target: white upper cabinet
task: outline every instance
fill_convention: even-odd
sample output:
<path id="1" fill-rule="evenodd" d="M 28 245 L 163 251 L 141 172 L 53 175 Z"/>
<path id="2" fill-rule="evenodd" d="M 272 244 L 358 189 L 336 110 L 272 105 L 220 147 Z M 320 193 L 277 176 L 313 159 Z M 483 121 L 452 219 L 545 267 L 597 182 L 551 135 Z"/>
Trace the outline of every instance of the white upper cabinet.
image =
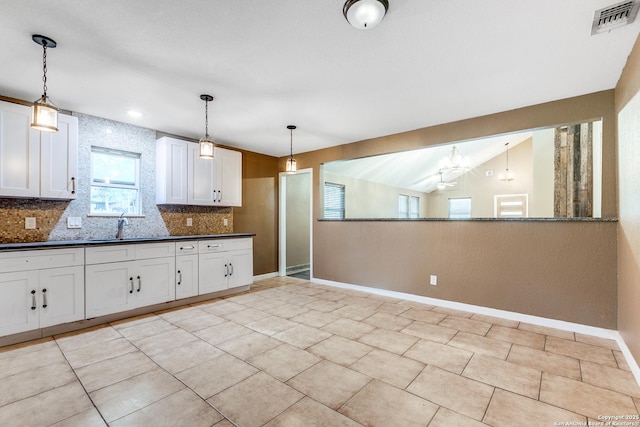
<path id="1" fill-rule="evenodd" d="M 240 152 L 216 147 L 214 150 L 214 160 L 217 164 L 220 171 L 221 181 L 221 196 L 219 200 L 219 204 L 225 206 L 242 206 L 242 153 Z"/>
<path id="2" fill-rule="evenodd" d="M 31 109 L 27 106 L 0 101 L 0 196 L 20 198 L 73 199 L 77 197 L 78 122 L 76 117 L 59 114 L 59 131 L 55 133 L 42 132 L 30 129 Z"/>
<path id="3" fill-rule="evenodd" d="M 199 144 L 167 137 L 163 137 L 157 141 L 156 152 L 156 185 L 157 191 L 156 204 L 183 204 L 209 206 L 241 206 L 242 200 L 242 153 L 235 151 L 216 147 L 214 153 L 215 159 L 199 159 Z"/>
<path id="4" fill-rule="evenodd" d="M 158 140 L 156 144 L 156 204 L 188 204 L 187 170 L 188 160 L 188 143 L 185 141 L 165 137 Z"/>
<path id="5" fill-rule="evenodd" d="M 30 128 L 31 114 L 31 109 L 27 106 L 0 101 L 0 196 L 9 197 L 19 197 L 32 198 L 39 197 L 40 190 L 39 185 L 39 165 L 40 161 L 39 146 L 40 132 Z"/>
<path id="6" fill-rule="evenodd" d="M 219 172 L 218 164 L 215 160 L 207 159 L 201 159 L 199 156 L 199 144 L 190 143 L 188 151 L 188 204 L 195 205 L 219 205 L 219 192 L 218 194 Z"/>
<path id="7" fill-rule="evenodd" d="M 41 160 L 40 177 L 40 197 L 48 199 L 77 199 L 78 149 L 78 117 L 58 114 L 58 132 L 41 132 L 40 145 Z"/>

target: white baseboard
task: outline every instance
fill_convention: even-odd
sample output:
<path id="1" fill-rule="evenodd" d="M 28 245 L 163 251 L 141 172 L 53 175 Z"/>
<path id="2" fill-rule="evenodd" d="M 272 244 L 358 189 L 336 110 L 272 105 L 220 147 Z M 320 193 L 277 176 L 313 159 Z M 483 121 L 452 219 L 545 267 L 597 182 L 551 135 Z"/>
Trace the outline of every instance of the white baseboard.
<path id="1" fill-rule="evenodd" d="M 259 275 L 253 276 L 254 283 L 256 281 L 257 281 L 270 278 L 279 277 L 279 276 L 278 272 L 273 272 L 271 273 L 267 273 Z"/>
<path id="2" fill-rule="evenodd" d="M 356 290 L 378 295 L 407 300 L 469 312 L 538 325 L 603 338 L 615 340 L 618 344 L 636 380 L 640 386 L 640 368 L 618 331 L 536 316 L 462 303 L 438 299 L 400 292 L 320 279 L 311 277 L 311 282 L 341 288 Z"/>

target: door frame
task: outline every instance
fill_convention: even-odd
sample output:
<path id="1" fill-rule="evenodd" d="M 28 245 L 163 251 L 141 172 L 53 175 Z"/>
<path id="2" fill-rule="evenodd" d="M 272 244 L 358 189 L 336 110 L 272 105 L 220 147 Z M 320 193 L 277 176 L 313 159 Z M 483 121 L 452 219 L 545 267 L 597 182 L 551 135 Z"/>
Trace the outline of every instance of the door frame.
<path id="1" fill-rule="evenodd" d="M 278 276 L 282 277 L 286 276 L 286 188 L 286 178 L 294 174 L 280 171 L 279 176 L 279 263 Z M 310 226 L 309 239 L 309 251 L 310 257 L 309 261 L 310 267 L 310 278 L 313 278 L 313 168 L 305 168 L 297 171 L 295 174 L 310 174 L 309 185 L 309 222 Z"/>

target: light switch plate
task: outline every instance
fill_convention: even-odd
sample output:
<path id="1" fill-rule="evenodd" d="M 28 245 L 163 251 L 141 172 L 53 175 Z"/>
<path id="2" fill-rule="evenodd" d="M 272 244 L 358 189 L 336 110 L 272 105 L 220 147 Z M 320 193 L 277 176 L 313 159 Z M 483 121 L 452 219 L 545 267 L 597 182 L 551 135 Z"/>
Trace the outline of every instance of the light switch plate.
<path id="1" fill-rule="evenodd" d="M 78 229 L 82 228 L 82 221 L 81 217 L 67 217 L 67 228 L 70 229 Z"/>
<path id="2" fill-rule="evenodd" d="M 193 221 L 192 218 L 187 218 L 186 221 L 186 226 L 191 227 L 193 225 Z"/>
<path id="3" fill-rule="evenodd" d="M 223 224 L 224 226 L 228 226 L 228 219 L 226 218 L 223 219 Z"/>
<path id="4" fill-rule="evenodd" d="M 25 220 L 25 229 L 36 229 L 36 218 L 34 217 L 26 217 Z"/>
<path id="5" fill-rule="evenodd" d="M 430 278 L 430 285 L 435 286 L 437 286 L 437 275 L 431 275 Z"/>

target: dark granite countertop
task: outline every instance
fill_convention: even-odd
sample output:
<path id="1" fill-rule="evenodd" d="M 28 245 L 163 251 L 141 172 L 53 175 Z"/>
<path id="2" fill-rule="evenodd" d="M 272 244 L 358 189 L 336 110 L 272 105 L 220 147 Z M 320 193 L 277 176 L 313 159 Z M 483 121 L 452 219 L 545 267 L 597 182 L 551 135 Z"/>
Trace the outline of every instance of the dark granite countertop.
<path id="1" fill-rule="evenodd" d="M 137 237 L 126 238 L 121 240 L 119 239 L 98 239 L 76 240 L 51 241 L 37 242 L 13 243 L 8 243 L 0 244 L 0 251 L 42 249 L 46 249 L 72 247 L 80 247 L 100 245 L 130 244 L 135 243 L 147 243 L 173 241 L 194 240 L 223 239 L 252 237 L 256 235 L 253 233 L 231 233 L 229 234 L 199 235 L 175 236 Z"/>
<path id="2" fill-rule="evenodd" d="M 617 222 L 619 218 L 615 217 L 592 218 L 590 217 L 560 218 L 533 218 L 462 218 L 458 219 L 444 218 L 414 218 L 410 219 L 404 218 L 352 218 L 338 219 L 318 218 L 317 221 L 330 222 L 382 222 L 386 221 L 395 222 L 409 222 L 413 221 L 424 222 L 475 222 L 560 222 Z"/>

